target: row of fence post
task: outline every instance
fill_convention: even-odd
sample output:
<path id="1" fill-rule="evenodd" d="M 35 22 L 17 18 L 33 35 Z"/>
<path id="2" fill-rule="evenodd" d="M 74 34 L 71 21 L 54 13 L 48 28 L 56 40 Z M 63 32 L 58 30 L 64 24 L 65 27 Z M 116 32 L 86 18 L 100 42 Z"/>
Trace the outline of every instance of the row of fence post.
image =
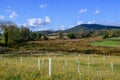
<path id="1" fill-rule="evenodd" d="M 49 58 L 49 63 L 48 68 L 49 66 L 48 71 L 49 78 L 52 74 L 52 60 L 53 59 Z M 77 60 L 78 70 L 78 74 L 80 74 L 80 61 Z M 40 72 L 40 58 L 38 58 L 38 69 Z M 111 61 L 110 65 L 111 63 L 111 69 L 113 72 L 114 67 L 113 63 Z M 88 66 L 87 66 L 89 70 L 90 63 L 89 60 L 89 56 L 88 58 Z M 22 59 L 24 58 L 20 57 L 20 61 L 22 64 L 23 60 Z M 65 62 L 66 67 L 68 64 L 67 59 Z M 41 62 L 42 62 L 43 65 L 44 63 L 44 59 L 43 58 Z M 105 57 L 103 57 L 103 62 L 105 62 Z M 76 56 L 76 58 L 77 58 L 77 57 Z"/>

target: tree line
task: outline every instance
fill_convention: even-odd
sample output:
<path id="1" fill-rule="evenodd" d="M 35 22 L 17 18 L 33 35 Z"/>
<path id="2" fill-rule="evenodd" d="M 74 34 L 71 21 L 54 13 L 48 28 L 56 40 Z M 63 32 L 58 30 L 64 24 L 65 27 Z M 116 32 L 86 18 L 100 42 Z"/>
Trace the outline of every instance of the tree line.
<path id="1" fill-rule="evenodd" d="M 23 25 L 19 27 L 15 24 L 11 22 L 6 22 L 8 23 L 4 23 L 0 24 L 1 33 L 2 35 L 2 41 L 1 42 L 6 45 L 11 44 L 20 44 L 24 42 L 32 40 L 36 40 L 40 39 L 42 35 L 39 33 L 33 32 L 28 28 L 24 26 Z"/>
<path id="2" fill-rule="evenodd" d="M 93 37 L 98 36 L 103 36 L 103 39 L 115 37 L 120 37 L 120 29 L 112 29 L 108 30 L 95 30 L 91 31 L 87 30 L 83 31 L 80 33 L 76 32 L 78 33 L 72 32 L 68 33 L 67 36 L 69 39 L 83 38 Z"/>

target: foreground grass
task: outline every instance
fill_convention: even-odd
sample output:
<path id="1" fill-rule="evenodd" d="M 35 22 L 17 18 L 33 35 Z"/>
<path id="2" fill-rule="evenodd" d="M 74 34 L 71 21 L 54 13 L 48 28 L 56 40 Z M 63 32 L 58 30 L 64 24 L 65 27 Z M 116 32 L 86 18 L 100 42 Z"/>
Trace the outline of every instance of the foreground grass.
<path id="1" fill-rule="evenodd" d="M 120 78 L 120 61 L 120 57 L 114 56 L 109 56 L 91 55 L 68 55 L 66 56 L 52 56 L 52 75 L 50 78 L 48 75 L 48 60 L 49 56 L 39 57 L 41 61 L 40 62 L 40 72 L 38 69 L 38 61 L 37 63 L 38 57 L 22 57 L 22 61 L 21 62 L 21 57 L 0 57 L 0 80 L 119 80 Z M 78 73 L 78 61 L 80 61 L 80 73 Z M 113 69 L 112 71 L 111 65 L 111 61 L 113 64 Z"/>

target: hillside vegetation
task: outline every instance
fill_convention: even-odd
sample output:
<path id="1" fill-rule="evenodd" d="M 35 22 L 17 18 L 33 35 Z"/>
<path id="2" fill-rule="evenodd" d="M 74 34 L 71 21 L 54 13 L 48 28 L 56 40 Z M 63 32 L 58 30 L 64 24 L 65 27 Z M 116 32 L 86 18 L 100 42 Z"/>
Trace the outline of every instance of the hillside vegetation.
<path id="1" fill-rule="evenodd" d="M 103 55 L 101 54 L 112 55 L 120 55 L 120 48 L 107 47 L 101 46 L 102 47 L 98 46 L 94 46 L 89 44 L 89 43 L 98 41 L 102 41 L 103 40 L 102 37 L 95 37 L 91 38 L 80 39 L 64 40 L 55 40 L 39 41 L 34 41 L 28 42 L 24 45 L 20 47 L 20 51 L 28 51 L 26 50 L 33 52 L 31 51 L 36 52 L 43 51 L 58 52 L 71 52 L 68 54 L 72 53 L 71 54 L 77 53 L 92 54 L 96 54 Z"/>

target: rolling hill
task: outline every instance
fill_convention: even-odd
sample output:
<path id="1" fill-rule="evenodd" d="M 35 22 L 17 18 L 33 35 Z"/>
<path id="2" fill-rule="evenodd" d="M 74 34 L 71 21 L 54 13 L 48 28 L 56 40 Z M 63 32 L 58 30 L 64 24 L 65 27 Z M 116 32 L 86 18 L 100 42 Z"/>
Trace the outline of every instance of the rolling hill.
<path id="1" fill-rule="evenodd" d="M 116 29 L 120 29 L 120 27 L 116 26 L 109 26 L 105 25 L 93 24 L 83 24 L 76 26 L 72 28 L 66 30 L 64 31 L 68 33 L 69 32 L 79 32 L 85 30 L 90 30 L 88 31 L 97 30 L 103 30 Z"/>
<path id="2" fill-rule="evenodd" d="M 116 29 L 120 29 L 120 26 L 110 26 L 106 25 L 94 24 L 80 24 L 82 25 L 78 25 L 69 29 L 61 31 L 65 33 L 74 32 L 78 32 L 87 31 L 100 30 L 105 30 Z M 38 31 L 42 34 L 51 34 L 61 32 L 59 31 L 51 31 L 47 30 L 49 31 Z"/>

